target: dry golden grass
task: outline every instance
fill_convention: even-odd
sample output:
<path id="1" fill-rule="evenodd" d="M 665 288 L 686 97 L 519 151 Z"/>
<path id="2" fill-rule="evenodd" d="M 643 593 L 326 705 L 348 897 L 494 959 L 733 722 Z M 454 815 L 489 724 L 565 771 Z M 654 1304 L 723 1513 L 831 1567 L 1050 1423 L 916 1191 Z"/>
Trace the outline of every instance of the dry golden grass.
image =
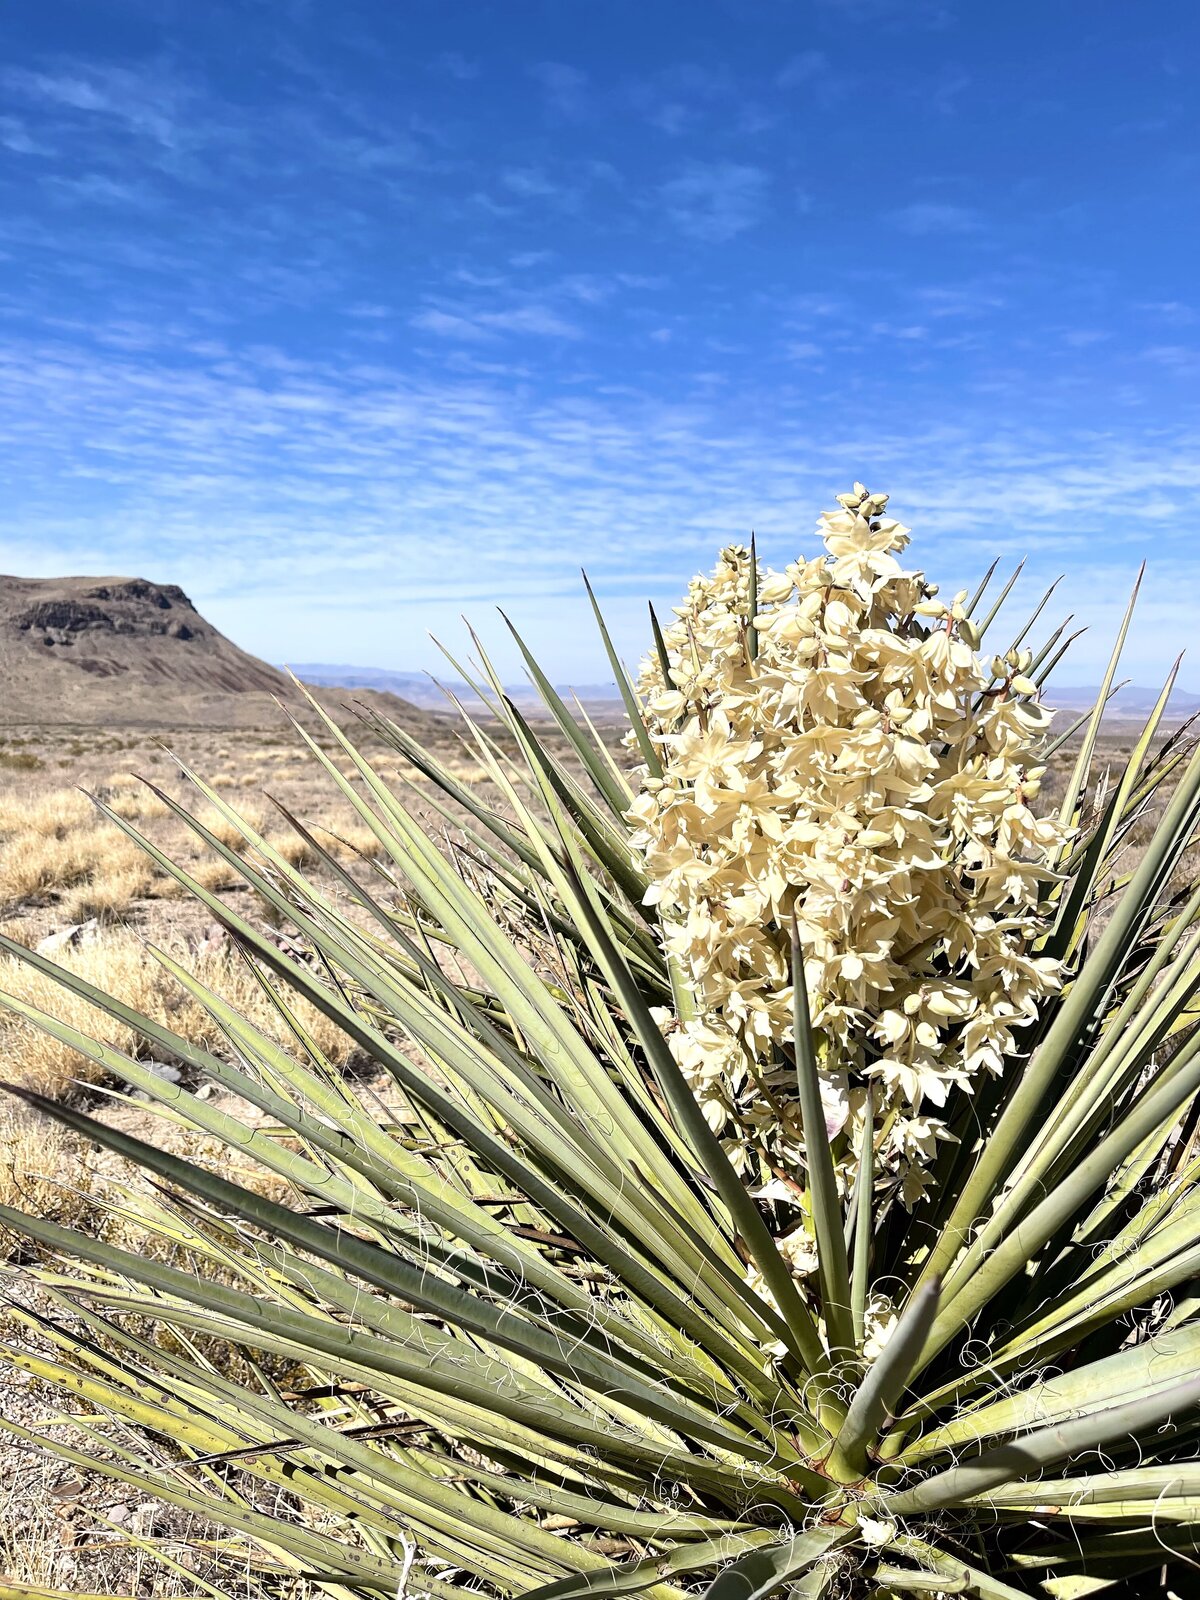
<path id="1" fill-rule="evenodd" d="M 198 819 L 226 848 L 240 852 L 249 847 L 241 831 L 214 808 L 205 806 L 197 813 Z M 258 805 L 244 803 L 234 808 L 249 828 L 260 835 L 265 832 L 267 820 L 265 810 Z"/>
<path id="2" fill-rule="evenodd" d="M 59 953 L 56 963 L 215 1055 L 229 1052 L 220 1028 L 201 1004 L 174 981 L 140 940 L 115 931 Z M 0 1013 L 0 1045 L 8 1074 L 14 1081 L 55 1099 L 68 1099 L 105 1077 L 104 1068 L 33 1024 L 10 1013 Z M 57 982 L 16 958 L 0 960 L 0 990 L 135 1059 L 149 1055 L 148 1046 L 132 1030 L 66 990 Z M 278 1043 L 291 1050 L 300 1049 L 290 1025 L 244 960 L 226 947 L 196 956 L 174 952 L 202 983 Z M 287 995 L 284 1002 L 321 1053 L 337 1065 L 345 1065 L 353 1055 L 353 1043 L 317 1009 L 298 996 Z"/>
<path id="3" fill-rule="evenodd" d="M 452 761 L 447 763 L 448 770 L 458 781 L 469 786 L 488 781 L 491 775 L 487 769 L 479 763 L 467 761 L 457 762 Z M 423 774 L 416 771 L 404 774 L 408 781 L 423 782 L 431 781 Z"/>
<path id="4" fill-rule="evenodd" d="M 64 912 L 70 921 L 92 915 L 114 915 L 127 908 L 133 899 L 147 892 L 153 875 L 144 852 L 117 827 L 104 822 L 90 800 L 75 790 L 51 791 L 23 804 L 10 798 L 0 808 L 0 907 L 11 907 L 64 895 Z M 96 911 L 80 909 L 94 900 Z"/>
<path id="5" fill-rule="evenodd" d="M 270 842 L 273 848 L 293 867 L 302 868 L 310 866 L 319 859 L 316 851 L 308 840 L 297 833 L 290 831 L 271 838 Z"/>
<path id="6" fill-rule="evenodd" d="M 200 883 L 260 924 L 278 924 L 279 916 L 132 774 L 143 773 L 200 815 L 225 848 L 240 854 L 247 849 L 238 830 L 187 786 L 184 765 L 210 778 L 290 865 L 328 885 L 329 876 L 314 846 L 292 830 L 267 797 L 274 797 L 309 824 L 321 846 L 352 874 L 374 878 L 368 864 L 385 854 L 378 840 L 286 730 L 197 730 L 183 730 L 166 751 L 156 735 L 45 730 L 20 742 L 38 757 L 38 767 L 5 774 L 0 806 L 0 928 L 29 948 L 66 926 L 96 920 L 99 937 L 53 958 L 85 973 L 97 986 L 219 1051 L 223 1048 L 215 1025 L 163 975 L 135 935 L 169 948 L 183 962 L 209 930 L 210 914 L 97 810 L 82 788 L 99 796 L 119 818 L 138 828 Z M 9 1073 L 52 1095 L 77 1094 L 76 1080 L 95 1081 L 96 1067 L 39 1031 L 0 1016 L 0 1044 Z M 130 1035 L 16 964 L 0 961 L 0 986 L 122 1049 L 141 1049 Z M 290 1050 L 299 1047 L 270 1001 L 241 964 L 223 955 L 202 958 L 203 976 Z M 348 1061 L 352 1047 L 316 1010 L 297 1005 L 319 1048 L 337 1063 Z M 449 736 L 444 754 L 462 781 L 475 783 L 486 775 Z M 403 767 L 390 752 L 379 750 L 383 770 Z M 60 761 L 69 764 L 69 777 L 56 774 Z"/>
<path id="7" fill-rule="evenodd" d="M 220 891 L 235 886 L 240 880 L 233 868 L 219 858 L 212 858 L 189 863 L 188 870 L 192 877 L 204 888 L 210 891 Z M 183 898 L 187 892 L 176 883 L 170 897 Z"/>
<path id="8" fill-rule="evenodd" d="M 83 844 L 81 836 L 59 837 L 34 831 L 18 834 L 5 842 L 0 860 L 0 904 L 15 905 L 73 886 L 86 878 L 95 863 L 95 855 Z"/>
<path id="9" fill-rule="evenodd" d="M 168 1023 L 173 1007 L 168 1002 L 163 973 L 139 941 L 126 934 L 113 933 L 61 952 L 56 958 L 57 964 L 151 1016 L 155 1021 Z M 8 1012 L 0 1015 L 0 1039 L 8 1073 L 16 1082 L 56 1099 L 69 1097 L 80 1085 L 101 1081 L 104 1069 L 38 1027 Z M 119 1050 L 136 1056 L 143 1048 L 132 1030 L 93 1007 L 29 965 L 12 957 L 0 961 L 0 990 Z"/>
<path id="10" fill-rule="evenodd" d="M 78 789 L 66 788 L 41 793 L 26 801 L 15 794 L 0 800 L 0 834 L 28 834 L 63 839 L 72 831 L 93 825 L 99 816 L 92 801 Z"/>
<path id="11" fill-rule="evenodd" d="M 126 820 L 140 823 L 168 816 L 169 808 L 160 798 L 144 786 L 124 780 L 119 784 L 115 784 L 104 796 L 106 803 L 115 814 Z"/>
<path id="12" fill-rule="evenodd" d="M 78 923 L 94 918 L 105 922 L 117 920 L 129 912 L 135 902 L 153 893 L 156 885 L 155 875 L 148 861 L 142 860 L 112 869 L 92 873 L 86 880 L 67 892 L 61 902 L 64 916 L 69 922 Z"/>
<path id="13" fill-rule="evenodd" d="M 0 1101 L 0 1203 L 67 1226 L 95 1226 L 96 1180 L 91 1151 L 74 1135 L 12 1101 Z M 0 1261 L 11 1248 L 0 1233 Z"/>

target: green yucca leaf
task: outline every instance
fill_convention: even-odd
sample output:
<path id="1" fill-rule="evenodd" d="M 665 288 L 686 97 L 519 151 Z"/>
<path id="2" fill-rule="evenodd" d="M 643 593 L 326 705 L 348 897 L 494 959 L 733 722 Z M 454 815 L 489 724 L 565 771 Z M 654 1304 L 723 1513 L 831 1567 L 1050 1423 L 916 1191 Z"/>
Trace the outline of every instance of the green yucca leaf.
<path id="1" fill-rule="evenodd" d="M 795 1593 L 811 1600 L 823 1594 L 836 1574 L 834 1566 L 826 1560 L 853 1536 L 848 1530 L 827 1527 L 803 1533 L 780 1543 L 746 1553 L 725 1567 L 705 1592 L 706 1600 L 760 1600 L 785 1585 L 795 1584 Z"/>
<path id="2" fill-rule="evenodd" d="M 881 1508 L 895 1517 L 954 1505 L 990 1492 L 1015 1479 L 1027 1478 L 1065 1459 L 1096 1452 L 1105 1444 L 1182 1423 L 1190 1424 L 1200 1403 L 1200 1377 L 1080 1417 L 1021 1435 L 1019 1440 L 984 1451 L 970 1461 L 924 1480 L 920 1485 L 885 1498 Z"/>
<path id="3" fill-rule="evenodd" d="M 906 1594 L 962 1595 L 970 1592 L 969 1580 L 965 1575 L 953 1578 L 929 1572 L 921 1572 L 914 1569 L 882 1564 L 875 1568 L 872 1578 L 876 1586 L 875 1594 L 901 1595 Z"/>
<path id="4" fill-rule="evenodd" d="M 1046 942 L 1047 951 L 1057 956 L 1066 955 L 1073 949 L 1085 920 L 1084 912 L 1090 898 L 1095 892 L 1097 876 L 1111 849 L 1118 828 L 1126 818 L 1145 762 L 1166 711 L 1178 669 L 1176 662 L 1131 754 L 1119 783 L 1109 801 L 1104 820 L 1094 830 L 1078 862 L 1071 862 L 1075 875 L 1068 892 L 1061 897 L 1055 928 Z"/>
<path id="5" fill-rule="evenodd" d="M 987 590 L 999 564 L 999 556 L 991 563 L 974 592 L 965 604 L 964 613 L 967 618 L 971 618 Z"/>
<path id="6" fill-rule="evenodd" d="M 219 1507 L 222 1524 L 268 1546 L 275 1544 L 306 1561 L 310 1567 L 334 1572 L 338 1583 L 361 1587 L 372 1593 L 382 1589 L 394 1589 L 397 1569 L 395 1560 L 382 1558 L 342 1545 L 330 1550 L 329 1541 L 296 1526 L 293 1522 L 261 1513 L 224 1499 Z M 112 1464 L 95 1454 L 80 1451 L 0 1417 L 0 1433 L 27 1445 L 36 1446 L 86 1473 L 110 1479 L 145 1495 L 202 1517 L 211 1517 L 217 1508 L 213 1500 L 203 1493 L 178 1487 L 161 1475 Z"/>
<path id="7" fill-rule="evenodd" d="M 614 647 L 591 585 L 584 572 L 583 580 L 614 678 L 645 765 L 652 776 L 662 776 L 661 759 L 650 738 L 637 697 L 628 675 Z"/>
<path id="8" fill-rule="evenodd" d="M 940 1426 L 930 1427 L 908 1446 L 899 1459 L 911 1463 L 1000 1436 L 1020 1433 L 1039 1422 L 1055 1422 L 1104 1406 L 1114 1400 L 1127 1401 L 1155 1395 L 1184 1383 L 1200 1364 L 1200 1326 L 1158 1333 L 1140 1344 L 1088 1364 L 1076 1370 L 1041 1379 L 1012 1394 L 1005 1393 Z"/>
<path id="9" fill-rule="evenodd" d="M 851 1310 L 855 1348 L 860 1348 L 864 1342 L 866 1305 L 870 1287 L 871 1259 L 873 1242 L 875 1171 L 874 1151 L 875 1129 L 873 1088 L 868 1086 L 864 1106 L 862 1132 L 857 1157 L 857 1169 L 852 1204 L 847 1220 L 847 1232 L 852 1231 L 853 1255 L 851 1267 Z"/>
<path id="10" fill-rule="evenodd" d="M 896 1552 L 908 1556 L 929 1570 L 948 1580 L 952 1585 L 961 1584 L 966 1586 L 956 1591 L 978 1600 L 1029 1600 L 1029 1591 L 1000 1580 L 956 1555 L 952 1555 L 914 1536 L 906 1535 L 895 1539 L 892 1547 Z M 952 1594 L 956 1592 L 953 1587 L 945 1591 Z"/>
<path id="11" fill-rule="evenodd" d="M 1052 632 L 1041 647 L 1034 655 L 1028 674 L 1037 684 L 1039 670 L 1045 663 L 1047 677 L 1053 670 L 1053 653 L 1073 619 L 1074 614 L 1069 614 Z M 1069 636 L 1068 646 L 1079 634 Z"/>
<path id="12" fill-rule="evenodd" d="M 756 537 L 752 532 L 750 546 L 746 631 L 746 648 L 750 661 L 756 660 L 758 655 L 758 634 L 755 621 L 759 608 L 758 601 L 759 587 Z M 668 670 L 664 670 L 664 681 L 669 684 L 671 680 Z"/>
<path id="13" fill-rule="evenodd" d="M 1023 644 L 1063 579 L 1061 575 L 1050 584 L 1032 613 L 1010 643 L 1009 650 L 1014 652 Z"/>
<path id="14" fill-rule="evenodd" d="M 852 1356 L 855 1348 L 851 1306 L 850 1273 L 834 1165 L 827 1132 L 804 975 L 804 959 L 797 925 L 793 922 L 791 933 L 791 968 L 793 999 L 792 1039 L 809 1173 L 809 1196 L 813 1215 L 822 1307 L 826 1321 L 831 1356 L 835 1364 Z"/>
<path id="15" fill-rule="evenodd" d="M 1007 1172 L 1011 1171 L 1028 1144 L 1035 1117 L 1055 1080 L 1081 1057 L 1084 1039 L 1098 1008 L 1103 1005 L 1134 941 L 1147 923 L 1154 903 L 1187 845 L 1200 813 L 1200 750 L 1193 757 L 1142 860 L 1087 963 L 1069 986 L 1055 1019 L 1018 1082 L 991 1139 L 983 1149 L 924 1268 L 921 1280 L 944 1273 L 959 1251 L 968 1229 L 976 1222 Z M 983 1252 L 976 1248 L 959 1271 L 964 1277 L 975 1266 Z M 1000 1210 L 989 1221 L 992 1232 L 999 1228 Z M 948 1296 L 956 1286 L 952 1275 L 945 1284 Z"/>
<path id="16" fill-rule="evenodd" d="M 867 1472 L 867 1450 L 879 1437 L 888 1421 L 895 1413 L 898 1402 L 923 1350 L 937 1314 L 940 1286 L 936 1280 L 931 1280 L 911 1298 L 884 1350 L 868 1370 L 851 1403 L 837 1439 L 838 1449 L 852 1469 L 862 1474 Z"/>
<path id="17" fill-rule="evenodd" d="M 628 810 L 633 798 L 627 782 L 617 777 L 608 762 L 604 760 L 541 669 L 511 621 L 501 612 L 503 618 L 519 648 L 532 679 L 543 701 L 615 816 L 620 817 Z M 521 716 L 496 679 L 493 683 L 499 703 L 507 702 L 508 717 L 514 722 Z"/>
<path id="18" fill-rule="evenodd" d="M 547 719 L 514 704 L 477 639 L 478 673 L 459 672 L 489 710 L 461 716 L 461 740 L 487 778 L 478 791 L 398 724 L 362 707 L 354 734 L 303 692 L 296 736 L 382 852 L 368 870 L 341 859 L 318 824 L 277 807 L 312 854 L 300 867 L 199 775 L 187 773 L 222 833 L 164 793 L 169 815 L 267 905 L 288 939 L 272 939 L 108 806 L 99 809 L 223 927 L 273 1011 L 270 1033 L 168 951 L 153 955 L 221 1040 L 207 1049 L 0 935 L 0 950 L 184 1066 L 183 1084 L 15 995 L 0 1006 L 89 1059 L 139 1101 L 140 1131 L 16 1088 L 31 1108 L 106 1150 L 121 1172 L 104 1194 L 111 1227 L 82 1231 L 0 1207 L 0 1225 L 25 1241 L 36 1299 L 14 1297 L 2 1359 L 75 1404 L 73 1435 L 2 1424 L 11 1437 L 225 1530 L 214 1552 L 256 1553 L 251 1584 L 262 1600 L 397 1593 L 578 1600 L 633 1593 L 721 1600 L 896 1600 L 904 1594 L 1071 1600 L 1099 1582 L 1121 1600 L 1142 1600 L 1142 1575 L 1200 1552 L 1200 1049 L 1200 892 L 1189 867 L 1200 815 L 1200 752 L 1164 729 L 1175 670 L 1126 758 L 1098 779 L 1102 712 L 1116 686 L 1119 640 L 1061 802 L 1074 834 L 1046 878 L 1044 951 L 1068 961 L 1062 992 L 1046 996 L 996 1081 L 949 1091 L 945 1120 L 960 1140 L 936 1163 L 932 1193 L 907 1212 L 886 1163 L 895 1115 L 877 1084 L 854 1131 L 827 1134 L 821 1085 L 841 1067 L 812 1028 L 798 936 L 792 946 L 793 1035 L 773 1066 L 793 1090 L 804 1160 L 793 1188 L 710 1125 L 676 1055 L 674 1033 L 706 1014 L 678 948 L 669 947 L 627 819 L 635 787 L 583 711 L 569 708 L 513 629 Z M 659 753 L 593 597 L 597 621 L 643 762 L 654 776 Z M 762 660 L 755 542 L 749 590 L 730 618 L 742 667 Z M 310 1005 L 370 1062 L 370 1083 L 334 1066 L 314 1037 Z M 779 1247 L 788 1212 L 808 1219 L 818 1268 L 797 1277 Z M 1029 671 L 1044 677 L 1063 650 L 1070 618 L 1049 635 Z M 428 783 L 406 788 L 383 771 L 397 756 Z M 668 682 L 671 652 L 651 611 L 651 644 Z M 227 1600 L 220 1586 L 179 1572 L 194 1592 Z M 1016 574 L 978 627 L 993 627 Z M 1015 633 L 1021 648 L 1050 596 Z M 1140 861 L 1130 847 L 1153 820 Z"/>
<path id="19" fill-rule="evenodd" d="M 1020 577 L 1026 562 L 1022 559 L 1005 584 L 1000 594 L 977 629 L 978 638 L 982 641 L 999 614 Z M 967 612 L 968 616 L 972 613 L 995 568 L 995 562 L 985 578 L 979 594 L 972 602 Z"/>
<path id="20" fill-rule="evenodd" d="M 758 1548 L 768 1543 L 772 1535 L 764 1529 L 744 1534 L 726 1535 L 700 1543 L 676 1548 L 668 1554 L 633 1563 L 623 1568 L 580 1574 L 542 1586 L 530 1593 L 529 1600 L 605 1600 L 610 1596 L 641 1592 L 669 1577 L 683 1576 L 729 1562 L 744 1559 L 746 1553 L 757 1553 Z"/>
<path id="21" fill-rule="evenodd" d="M 659 666 L 664 684 L 670 685 L 671 681 L 671 663 L 669 654 L 653 604 L 649 604 L 649 613 L 653 638 Z"/>
<path id="22" fill-rule="evenodd" d="M 1113 688 L 1116 672 L 1132 621 L 1134 610 L 1145 568 L 1144 563 L 1139 572 L 1127 605 L 1093 709 L 1088 720 L 1087 729 L 1060 807 L 1060 819 L 1068 824 L 1073 818 L 1082 789 L 1090 771 L 1100 731 L 1104 711 Z"/>

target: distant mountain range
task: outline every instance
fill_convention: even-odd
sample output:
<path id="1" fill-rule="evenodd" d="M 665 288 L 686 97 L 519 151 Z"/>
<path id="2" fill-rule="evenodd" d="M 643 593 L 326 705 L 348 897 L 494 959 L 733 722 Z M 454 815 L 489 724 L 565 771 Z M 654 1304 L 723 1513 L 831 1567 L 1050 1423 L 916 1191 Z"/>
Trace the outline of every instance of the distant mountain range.
<path id="1" fill-rule="evenodd" d="M 369 690 L 396 695 L 425 710 L 447 710 L 449 703 L 439 683 L 465 703 L 478 704 L 477 698 L 470 686 L 460 681 L 439 678 L 436 684 L 428 674 L 327 663 L 289 663 L 290 670 L 305 683 L 319 686 Z M 586 705 L 619 706 L 620 696 L 615 684 L 555 685 L 568 705 L 575 696 Z M 506 691 L 517 704 L 540 704 L 540 698 L 528 683 L 506 686 Z"/>
<path id="2" fill-rule="evenodd" d="M 1109 703 L 1109 714 L 1125 717 L 1144 717 L 1154 708 L 1162 689 L 1130 684 L 1119 690 Z M 1099 686 L 1079 686 L 1055 685 L 1047 693 L 1047 701 L 1057 710 L 1078 713 L 1093 707 L 1100 691 Z M 1176 720 L 1182 720 L 1200 709 L 1200 696 L 1176 688 L 1170 699 L 1168 714 Z"/>
<path id="3" fill-rule="evenodd" d="M 290 668 L 306 683 L 322 686 L 379 691 L 394 694 L 425 710 L 443 710 L 448 705 L 444 694 L 427 674 L 331 663 L 293 663 Z M 1130 684 L 1121 689 L 1110 702 L 1109 715 L 1129 719 L 1146 716 L 1157 701 L 1160 689 Z M 1099 686 L 1055 686 L 1047 698 L 1057 711 L 1076 714 L 1092 708 L 1099 693 Z M 555 686 L 569 705 L 575 695 L 586 705 L 619 705 L 619 694 L 614 683 Z M 1171 698 L 1170 715 L 1176 722 L 1200 710 L 1200 696 L 1177 689 Z M 539 703 L 536 693 L 527 683 L 506 686 L 507 691 L 518 704 Z M 463 701 L 477 704 L 475 695 L 468 685 L 450 680 L 438 680 Z"/>

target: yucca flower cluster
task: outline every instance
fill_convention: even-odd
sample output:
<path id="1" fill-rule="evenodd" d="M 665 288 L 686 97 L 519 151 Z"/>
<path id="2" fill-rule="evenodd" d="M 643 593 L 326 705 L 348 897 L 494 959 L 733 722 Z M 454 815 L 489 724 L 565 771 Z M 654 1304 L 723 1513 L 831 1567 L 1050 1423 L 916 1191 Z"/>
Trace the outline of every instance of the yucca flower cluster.
<path id="1" fill-rule="evenodd" d="M 1032 754 L 1048 723 L 1022 651 L 985 664 L 961 594 L 946 605 L 923 575 L 900 564 L 909 531 L 883 514 L 887 499 L 857 484 L 819 524 L 825 552 L 776 572 L 754 572 L 747 548 L 724 549 L 712 576 L 696 578 L 639 680 L 663 776 L 644 775 L 632 815 L 668 946 L 696 999 L 697 1015 L 669 1025 L 672 1048 L 713 1126 L 763 1198 L 794 1203 L 804 1188 L 804 1151 L 791 1041 L 790 936 L 795 918 L 820 1056 L 827 1128 L 848 1179 L 871 1084 L 879 1175 L 914 1204 L 926 1187 L 949 1092 L 1011 1061 L 1015 1032 L 1059 981 L 1055 963 L 1030 953 L 1043 921 L 1048 868 L 1065 839 L 1063 827 L 1032 809 L 1041 774 Z M 797 1271 L 813 1265 L 810 1235 L 802 1220 L 787 1243 Z"/>

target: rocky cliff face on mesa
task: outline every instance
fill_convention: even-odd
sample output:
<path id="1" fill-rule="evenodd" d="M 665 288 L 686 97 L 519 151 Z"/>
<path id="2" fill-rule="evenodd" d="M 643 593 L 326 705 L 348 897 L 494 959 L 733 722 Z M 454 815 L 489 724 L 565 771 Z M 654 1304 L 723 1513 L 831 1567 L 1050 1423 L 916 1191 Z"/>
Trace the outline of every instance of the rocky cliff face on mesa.
<path id="1" fill-rule="evenodd" d="M 200 615 L 181 587 L 128 577 L 78 577 L 47 579 L 0 577 L 0 724 L 47 723 L 171 726 L 198 725 L 231 726 L 268 724 L 280 718 L 272 697 L 294 693 L 285 674 L 236 646 Z M 410 709 L 392 696 L 366 696 L 391 710 Z"/>

